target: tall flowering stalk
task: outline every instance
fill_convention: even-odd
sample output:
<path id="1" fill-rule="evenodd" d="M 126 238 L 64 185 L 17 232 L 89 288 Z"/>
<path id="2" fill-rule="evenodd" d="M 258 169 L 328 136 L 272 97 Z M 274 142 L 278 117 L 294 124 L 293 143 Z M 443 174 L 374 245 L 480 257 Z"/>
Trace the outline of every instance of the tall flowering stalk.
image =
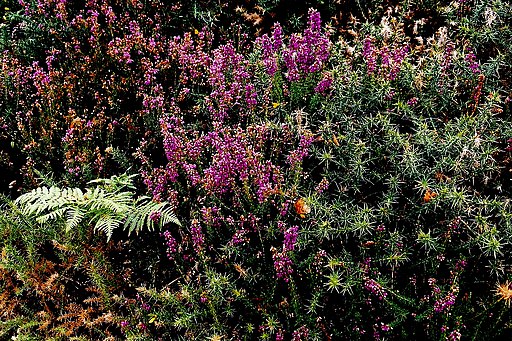
<path id="1" fill-rule="evenodd" d="M 388 80 L 393 81 L 396 79 L 401 70 L 403 62 L 406 60 L 409 52 L 409 46 L 405 44 L 401 46 L 397 45 L 389 46 L 385 44 L 379 48 L 376 46 L 375 39 L 367 35 L 363 42 L 362 55 L 366 65 L 366 71 L 368 75 L 372 75 L 377 74 Z"/>
<path id="2" fill-rule="evenodd" d="M 263 57 L 263 63 L 268 74 L 273 76 L 281 66 L 287 80 L 291 82 L 303 79 L 324 69 L 326 63 L 330 56 L 331 43 L 329 39 L 329 35 L 322 30 L 321 20 L 319 12 L 312 9 L 309 12 L 308 26 L 302 34 L 292 34 L 287 42 L 283 41 L 281 25 L 275 24 L 271 35 L 265 34 L 255 42 L 260 46 Z"/>
<path id="3" fill-rule="evenodd" d="M 314 10 L 310 10 L 309 17 L 308 26 L 302 35 L 292 34 L 287 45 L 282 52 L 286 78 L 290 81 L 296 81 L 302 79 L 308 75 L 322 70 L 324 63 L 329 59 L 329 52 L 331 44 L 327 34 L 322 33 L 320 14 Z"/>
<path id="4" fill-rule="evenodd" d="M 246 107 L 248 103 L 251 109 L 257 104 L 254 85 L 250 83 L 251 75 L 248 61 L 240 54 L 236 52 L 234 47 L 230 42 L 214 50 L 213 55 L 212 62 L 208 70 L 208 83 L 212 87 L 212 91 L 206 100 L 211 117 L 216 121 L 221 122 L 227 117 L 230 109 L 235 108 L 240 109 Z M 243 112 L 238 113 L 243 115 Z"/>
<path id="5" fill-rule="evenodd" d="M 279 70 L 279 52 L 281 51 L 283 43 L 283 34 L 281 25 L 277 23 L 273 26 L 272 35 L 266 34 L 256 40 L 256 43 L 260 45 L 263 57 L 263 62 L 267 73 L 272 76 Z"/>

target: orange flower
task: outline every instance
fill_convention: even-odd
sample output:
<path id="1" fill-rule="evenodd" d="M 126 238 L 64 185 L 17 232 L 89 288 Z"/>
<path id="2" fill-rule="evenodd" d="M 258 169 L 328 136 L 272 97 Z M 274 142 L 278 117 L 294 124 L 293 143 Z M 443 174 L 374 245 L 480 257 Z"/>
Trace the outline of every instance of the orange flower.
<path id="1" fill-rule="evenodd" d="M 367 241 L 361 244 L 363 245 L 361 246 L 366 247 L 370 247 L 375 245 L 376 244 L 375 241 Z"/>
<path id="2" fill-rule="evenodd" d="M 498 284 L 498 285 L 496 289 L 496 295 L 500 297 L 499 300 L 504 300 L 506 305 L 510 308 L 512 300 L 512 283 L 508 281 L 507 281 L 503 284 Z"/>
<path id="3" fill-rule="evenodd" d="M 307 213 L 308 215 L 311 211 L 311 209 L 307 204 L 304 199 L 300 198 L 295 202 L 294 207 L 296 212 L 303 220 L 305 217 Z"/>
<path id="4" fill-rule="evenodd" d="M 436 193 L 429 189 L 428 188 L 423 198 L 423 200 L 426 204 L 427 203 L 437 196 L 437 193 Z"/>
<path id="5" fill-rule="evenodd" d="M 333 134 L 332 142 L 337 146 L 338 146 L 340 145 L 338 140 L 335 134 Z"/>

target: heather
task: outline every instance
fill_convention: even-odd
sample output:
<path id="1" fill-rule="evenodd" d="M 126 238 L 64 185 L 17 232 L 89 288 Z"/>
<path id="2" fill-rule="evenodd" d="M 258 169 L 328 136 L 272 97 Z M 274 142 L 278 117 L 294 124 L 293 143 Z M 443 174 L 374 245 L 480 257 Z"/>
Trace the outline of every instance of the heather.
<path id="1" fill-rule="evenodd" d="M 357 1 L 307 1 L 292 7 L 288 1 L 190 2 L 90 0 L 81 4 L 65 1 L 4 1 L 0 29 L 2 69 L 0 73 L 0 157 L 2 204 L 0 219 L 0 336 L 13 339 L 246 340 L 457 340 L 511 337 L 511 257 L 512 97 L 512 6 L 506 1 L 392 1 L 376 4 Z"/>

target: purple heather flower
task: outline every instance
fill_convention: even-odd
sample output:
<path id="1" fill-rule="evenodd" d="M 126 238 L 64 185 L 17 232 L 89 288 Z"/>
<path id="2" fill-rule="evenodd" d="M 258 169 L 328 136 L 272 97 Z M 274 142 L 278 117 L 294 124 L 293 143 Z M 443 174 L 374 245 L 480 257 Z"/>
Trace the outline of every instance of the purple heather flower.
<path id="1" fill-rule="evenodd" d="M 465 60 L 469 69 L 474 73 L 472 74 L 476 74 L 480 73 L 480 66 L 478 62 L 476 60 L 476 56 L 473 51 L 469 46 L 466 50 Z"/>
<path id="2" fill-rule="evenodd" d="M 246 230 L 240 229 L 242 230 L 237 230 L 233 236 L 232 237 L 231 241 L 233 245 L 237 245 L 246 242 L 246 238 L 245 235 L 247 232 Z"/>
<path id="3" fill-rule="evenodd" d="M 279 23 L 275 23 L 273 28 L 272 37 L 273 38 L 272 45 L 272 52 L 278 52 L 282 46 L 283 42 L 282 38 L 283 34 L 282 28 L 280 24 Z"/>
<path id="4" fill-rule="evenodd" d="M 299 143 L 299 147 L 295 150 L 291 152 L 288 156 L 287 160 L 291 167 L 293 168 L 299 165 L 303 160 L 303 159 L 309 155 L 309 148 L 312 143 L 314 140 L 314 136 L 310 135 L 302 135 Z"/>
<path id="5" fill-rule="evenodd" d="M 212 119 L 222 123 L 226 117 L 227 119 L 229 109 L 236 104 L 240 104 L 246 90 L 244 85 L 250 77 L 248 60 L 242 55 L 236 52 L 235 46 L 230 42 L 225 45 L 221 46 L 213 51 L 213 58 L 208 70 L 208 82 L 213 90 L 207 100 L 207 104 L 211 112 Z M 250 101 L 254 100 L 252 92 L 249 95 Z M 250 87 L 249 91 L 253 91 Z"/>
<path id="6" fill-rule="evenodd" d="M 452 53 L 454 49 L 454 44 L 450 42 L 448 44 L 447 42 L 445 49 L 442 62 L 441 61 L 441 65 L 442 75 L 446 75 L 447 70 L 451 68 L 452 62 Z"/>
<path id="7" fill-rule="evenodd" d="M 245 87 L 245 96 L 246 102 L 249 108 L 254 108 L 257 104 L 257 93 L 253 84 L 247 84 Z"/>
<path id="8" fill-rule="evenodd" d="M 151 212 L 150 217 L 149 217 L 151 221 L 156 222 L 158 222 L 159 221 L 161 216 L 161 212 L 153 211 L 155 212 Z"/>
<path id="9" fill-rule="evenodd" d="M 318 184 L 315 188 L 315 191 L 319 194 L 323 193 L 324 192 L 328 189 L 329 185 L 329 181 L 325 178 L 323 178 Z"/>
<path id="10" fill-rule="evenodd" d="M 368 36 L 365 39 L 363 43 L 363 49 L 362 54 L 367 66 L 367 74 L 370 75 L 374 73 L 377 68 L 377 60 L 380 56 L 380 73 L 386 78 L 390 80 L 395 80 L 409 51 L 409 45 L 404 45 L 400 47 L 393 47 L 392 51 L 388 46 L 384 45 L 379 49 L 374 46 L 374 39 Z"/>
<path id="11" fill-rule="evenodd" d="M 401 67 L 402 64 L 409 50 L 409 46 L 407 44 L 402 47 L 394 50 L 392 56 L 392 67 L 389 73 L 389 79 L 392 80 L 396 79 L 396 77 L 400 71 Z"/>
<path id="12" fill-rule="evenodd" d="M 190 230 L 192 238 L 193 246 L 197 253 L 200 253 L 203 247 L 204 243 L 204 235 L 201 227 L 198 220 L 193 218 L 191 228 Z"/>
<path id="13" fill-rule="evenodd" d="M 454 292 L 453 291 L 449 293 L 448 292 L 447 296 L 441 298 L 437 300 L 434 304 L 434 311 L 438 313 L 445 311 L 449 311 L 451 307 L 451 306 L 455 304 L 456 296 Z"/>
<path id="14" fill-rule="evenodd" d="M 309 21 L 308 26 L 302 35 L 294 34 L 290 37 L 288 44 L 283 50 L 282 55 L 286 70 L 285 74 L 288 81 L 297 81 L 312 73 L 320 71 L 330 55 L 330 48 L 331 44 L 327 34 L 321 33 L 321 22 L 319 12 L 310 9 L 309 14 Z"/>
<path id="15" fill-rule="evenodd" d="M 203 207 L 200 209 L 202 221 L 209 225 L 217 227 L 221 225 L 221 219 L 219 216 L 219 208 L 215 206 L 211 206 L 213 207 Z"/>
<path id="16" fill-rule="evenodd" d="M 263 63 L 265 67 L 267 74 L 273 76 L 277 72 L 278 68 L 278 58 L 277 54 L 283 44 L 282 39 L 282 30 L 280 25 L 277 22 L 274 26 L 272 34 L 272 38 L 267 34 L 265 34 L 261 37 L 257 38 L 256 43 L 260 48 L 262 52 L 263 56 Z"/>
<path id="17" fill-rule="evenodd" d="M 390 57 L 389 54 L 389 50 L 388 46 L 383 46 L 380 50 L 379 52 L 381 60 L 381 66 L 383 69 L 387 69 L 390 67 L 391 63 Z"/>
<path id="18" fill-rule="evenodd" d="M 295 245 L 298 237 L 298 226 L 293 226 L 286 230 L 284 234 L 284 237 L 283 252 L 292 251 L 295 249 Z"/>
<path id="19" fill-rule="evenodd" d="M 394 90 L 390 90 L 385 96 L 384 99 L 388 101 L 394 100 L 393 99 L 395 95 L 395 91 Z"/>
<path id="20" fill-rule="evenodd" d="M 281 209 L 280 210 L 280 216 L 285 217 L 288 212 L 291 202 L 290 200 L 286 200 L 282 205 Z"/>
<path id="21" fill-rule="evenodd" d="M 331 88 L 333 81 L 333 80 L 330 74 L 326 73 L 322 79 L 317 85 L 315 88 L 315 92 L 318 93 L 326 95 Z"/>
<path id="22" fill-rule="evenodd" d="M 166 253 L 168 259 L 170 260 L 174 260 L 174 255 L 178 250 L 178 244 L 176 240 L 171 234 L 168 230 L 167 230 L 162 233 L 162 235 L 166 243 L 167 248 Z"/>
<path id="23" fill-rule="evenodd" d="M 292 333 L 292 341 L 297 341 L 308 340 L 309 338 L 309 329 L 305 326 L 301 326 L 301 327 Z"/>
<path id="24" fill-rule="evenodd" d="M 459 272 L 464 270 L 463 269 L 466 267 L 467 264 L 467 261 L 463 260 L 459 260 L 456 264 L 455 267 L 455 271 Z"/>
<path id="25" fill-rule="evenodd" d="M 277 278 L 282 278 L 285 282 L 289 282 L 289 276 L 293 273 L 293 269 L 292 267 L 293 263 L 288 256 L 286 252 L 279 252 L 275 251 L 273 255 L 274 264 L 274 268 L 275 268 Z"/>
<path id="26" fill-rule="evenodd" d="M 448 335 L 447 340 L 448 341 L 456 341 L 460 340 L 462 335 L 461 334 L 458 330 L 454 330 Z"/>
<path id="27" fill-rule="evenodd" d="M 387 293 L 384 289 L 379 283 L 372 279 L 367 278 L 366 280 L 365 278 L 364 286 L 366 290 L 377 296 L 379 300 L 383 300 L 387 297 Z"/>
<path id="28" fill-rule="evenodd" d="M 508 146 L 504 149 L 507 151 L 512 152 L 512 138 L 507 140 Z"/>
<path id="29" fill-rule="evenodd" d="M 415 106 L 418 102 L 418 98 L 416 97 L 414 97 L 410 99 L 407 102 L 407 104 L 411 107 Z"/>
<path id="30" fill-rule="evenodd" d="M 372 74 L 376 68 L 376 53 L 374 48 L 372 44 L 372 40 L 370 37 L 366 37 L 363 44 L 363 58 L 365 59 L 367 66 L 367 72 L 368 74 Z"/>

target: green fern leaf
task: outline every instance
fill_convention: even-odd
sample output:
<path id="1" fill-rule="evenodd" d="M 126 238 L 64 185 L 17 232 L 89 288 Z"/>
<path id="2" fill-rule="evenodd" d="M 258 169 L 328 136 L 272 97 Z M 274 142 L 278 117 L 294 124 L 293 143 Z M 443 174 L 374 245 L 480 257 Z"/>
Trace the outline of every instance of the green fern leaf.
<path id="1" fill-rule="evenodd" d="M 94 226 L 94 230 L 107 234 L 108 239 L 112 237 L 113 230 L 123 225 L 130 235 L 134 230 L 137 234 L 143 227 L 152 230 L 170 223 L 180 225 L 179 221 L 173 211 L 173 207 L 167 202 L 158 203 L 152 201 L 150 197 L 133 198 L 134 194 L 129 191 L 120 191 L 124 188 L 130 189 L 134 188 L 132 181 L 134 176 L 123 175 L 109 179 L 100 179 L 89 182 L 100 186 L 85 189 L 85 193 L 79 188 L 40 187 L 22 195 L 14 201 L 14 205 L 24 214 L 43 224 L 48 222 L 62 220 L 66 231 L 71 231 L 86 223 L 83 227 Z M 159 213 L 161 218 L 156 222 L 151 219 L 154 213 Z"/>
<path id="2" fill-rule="evenodd" d="M 56 219 L 62 218 L 68 209 L 64 207 L 50 212 L 50 213 L 45 214 L 38 217 L 36 219 L 37 222 L 43 224 L 53 220 L 58 220 Z"/>
<path id="3" fill-rule="evenodd" d="M 154 202 L 148 197 L 140 197 L 136 203 L 135 210 L 128 215 L 125 224 L 125 229 L 127 229 L 130 235 L 134 230 L 137 234 L 143 227 L 147 228 L 151 231 L 155 229 L 155 225 L 161 227 L 167 225 L 165 224 L 173 223 L 180 225 L 179 221 L 174 214 L 172 206 L 166 202 L 158 203 Z M 151 218 L 151 215 L 158 212 L 161 216 L 156 224 Z"/>
<path id="4" fill-rule="evenodd" d="M 107 236 L 107 241 L 109 241 L 110 240 L 114 229 L 118 227 L 122 224 L 122 220 L 119 218 L 114 216 L 108 215 L 101 215 L 96 221 L 96 223 L 94 229 L 95 231 L 99 231 L 106 234 Z"/>
<path id="5" fill-rule="evenodd" d="M 66 230 L 67 232 L 74 229 L 78 227 L 79 225 L 83 220 L 86 214 L 86 211 L 85 211 L 79 207 L 73 207 L 67 211 L 66 218 Z"/>

